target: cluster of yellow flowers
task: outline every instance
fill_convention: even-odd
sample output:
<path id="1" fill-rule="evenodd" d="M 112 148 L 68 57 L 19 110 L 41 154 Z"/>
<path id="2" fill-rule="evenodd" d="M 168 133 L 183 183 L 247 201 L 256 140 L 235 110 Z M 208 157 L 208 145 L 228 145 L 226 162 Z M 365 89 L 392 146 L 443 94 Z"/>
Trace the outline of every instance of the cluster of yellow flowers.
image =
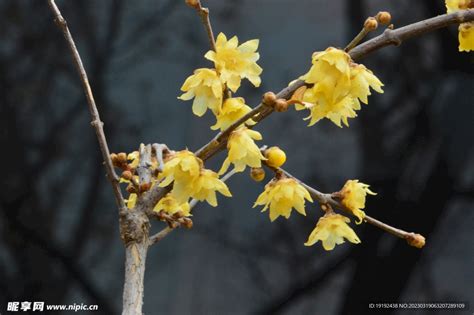
<path id="1" fill-rule="evenodd" d="M 283 176 L 280 178 L 274 179 L 267 184 L 263 193 L 259 195 L 253 207 L 263 205 L 262 213 L 269 208 L 269 217 L 272 222 L 280 216 L 282 216 L 288 219 L 293 208 L 302 215 L 306 215 L 305 206 L 306 201 L 313 202 L 310 194 L 306 188 L 294 179 Z M 325 250 L 332 250 L 337 245 L 344 243 L 344 239 L 348 240 L 352 243 L 360 243 L 360 240 L 348 224 L 350 219 L 342 215 L 334 213 L 332 209 L 327 209 L 326 214 L 319 219 L 315 228 L 310 235 L 305 245 L 312 246 L 319 240 L 321 241 Z M 368 189 L 368 185 L 361 183 L 357 180 L 348 180 L 340 192 L 335 194 L 340 200 L 342 204 L 346 209 L 354 214 L 359 220 L 358 224 L 360 224 L 366 215 L 361 209 L 365 208 L 365 200 L 367 194 L 376 194 Z"/>
<path id="2" fill-rule="evenodd" d="M 200 201 L 206 201 L 213 207 L 217 206 L 216 191 L 227 197 L 232 196 L 226 184 L 218 178 L 217 172 L 203 168 L 203 162 L 191 152 L 187 150 L 183 150 L 170 155 L 166 160 L 163 171 L 158 178 L 163 179 L 158 186 L 165 187 L 173 183 L 173 187 L 170 193 L 158 203 L 155 209 L 165 210 L 171 214 L 179 210 L 185 212 L 189 205 L 185 205 L 191 197 Z M 183 204 L 185 209 L 181 209 Z"/>
<path id="3" fill-rule="evenodd" d="M 227 88 L 234 92 L 240 87 L 242 79 L 247 79 L 257 88 L 261 82 L 260 75 L 263 69 L 256 63 L 260 56 L 257 50 L 259 42 L 256 38 L 239 45 L 236 35 L 229 40 L 221 32 L 217 37 L 215 49 L 207 52 L 204 57 L 214 63 L 215 69 L 199 68 L 189 77 L 185 81 L 181 89 L 185 93 L 178 98 L 186 101 L 193 98 L 193 113 L 199 116 L 204 115 L 209 108 L 216 117 L 216 122 L 210 129 L 217 130 L 224 130 L 252 110 L 242 97 L 233 97 L 225 98 L 224 93 Z M 263 139 L 261 134 L 242 125 L 230 134 L 227 146 L 229 153 L 219 173 L 223 174 L 232 163 L 235 167 L 235 171 L 242 172 L 247 166 L 254 167 L 261 167 L 261 162 L 264 158 L 254 141 Z M 249 119 L 246 125 L 253 125 L 253 121 Z"/>
<path id="4" fill-rule="evenodd" d="M 348 126 L 348 118 L 353 118 L 357 116 L 356 111 L 361 109 L 360 102 L 367 104 L 371 88 L 379 93 L 383 93 L 382 86 L 382 82 L 369 70 L 364 65 L 354 63 L 346 52 L 342 50 L 330 47 L 324 51 L 314 53 L 312 57 L 312 66 L 309 71 L 301 78 L 307 83 L 313 86 L 306 89 L 295 98 L 302 103 L 296 106 L 296 110 L 310 109 L 310 115 L 305 119 L 310 119 L 309 126 L 313 125 L 323 118 L 328 118 L 337 126 L 342 127 L 341 122 Z"/>
<path id="5" fill-rule="evenodd" d="M 461 23 L 459 26 L 459 31 L 458 35 L 459 43 L 459 48 L 458 46 L 459 51 L 466 51 L 468 52 L 474 50 L 474 22 L 468 22 L 466 23 Z M 448 14 L 454 12 L 461 10 L 472 9 L 474 8 L 474 0 L 446 0 L 445 2 Z"/>

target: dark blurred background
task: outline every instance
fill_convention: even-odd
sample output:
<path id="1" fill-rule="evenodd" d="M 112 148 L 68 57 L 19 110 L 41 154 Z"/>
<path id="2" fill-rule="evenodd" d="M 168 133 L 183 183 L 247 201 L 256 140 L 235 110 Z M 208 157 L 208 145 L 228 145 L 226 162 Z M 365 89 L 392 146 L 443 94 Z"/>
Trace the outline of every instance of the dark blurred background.
<path id="1" fill-rule="evenodd" d="M 202 204 L 195 208 L 194 229 L 178 230 L 150 250 L 146 269 L 144 313 L 152 314 L 366 314 L 368 302 L 408 302 L 453 301 L 470 303 L 471 313 L 474 307 L 474 249 L 472 235 L 474 225 L 473 100 L 473 54 L 457 52 L 457 27 L 452 27 L 377 52 L 362 60 L 385 84 L 385 94 L 374 95 L 348 128 L 341 129 L 326 120 L 308 129 L 300 111 L 272 115 L 257 128 L 264 134 L 264 144 L 281 146 L 288 154 L 287 169 L 321 191 L 337 191 L 347 179 L 356 178 L 369 184 L 379 195 L 369 198 L 367 213 L 394 226 L 426 235 L 427 244 L 421 251 L 367 224 L 353 227 L 363 242 L 359 245 L 345 244 L 328 253 L 318 244 L 310 248 L 302 246 L 321 213 L 316 205 L 307 209 L 307 218 L 294 214 L 290 220 L 280 219 L 273 223 L 251 205 L 264 187 L 245 176 L 235 176 L 228 182 L 235 198 L 220 198 L 218 209 Z M 124 250 L 119 238 L 117 213 L 110 187 L 106 180 L 94 132 L 90 126 L 85 98 L 62 35 L 55 26 L 46 1 L 4 0 L 0 2 L 0 236 L 0 313 L 5 313 L 7 301 L 44 301 L 51 304 L 74 303 L 98 304 L 102 314 L 117 314 L 121 308 Z M 208 127 L 214 122 L 210 113 L 200 120 L 191 113 L 191 103 L 177 100 L 182 82 L 195 68 L 212 65 L 202 57 L 208 49 L 206 34 L 195 12 L 180 0 L 106 1 L 58 1 L 85 62 L 112 152 L 134 151 L 140 143 L 161 142 L 175 149 L 189 148 L 195 150 L 214 134 Z M 343 47 L 357 33 L 366 17 L 384 9 L 391 12 L 396 27 L 444 13 L 444 1 L 263 0 L 227 1 L 210 0 L 203 3 L 210 8 L 214 31 L 238 36 L 241 41 L 259 37 L 263 85 L 256 90 L 246 81 L 239 92 L 254 107 L 265 90 L 278 91 L 309 68 L 311 52 L 331 46 Z M 217 168 L 223 159 L 223 153 L 207 166 Z M 393 314 L 431 314 L 435 312 L 420 310 Z M 163 227 L 155 222 L 153 231 Z"/>

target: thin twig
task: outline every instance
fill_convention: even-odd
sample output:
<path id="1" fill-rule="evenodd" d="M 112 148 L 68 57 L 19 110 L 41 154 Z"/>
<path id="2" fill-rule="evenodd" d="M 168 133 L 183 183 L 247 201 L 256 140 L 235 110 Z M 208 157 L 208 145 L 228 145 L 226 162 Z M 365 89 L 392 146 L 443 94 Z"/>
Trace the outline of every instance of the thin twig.
<path id="1" fill-rule="evenodd" d="M 62 32 L 67 42 L 75 65 L 82 83 L 92 120 L 91 122 L 96 134 L 106 169 L 107 176 L 112 186 L 117 206 L 118 206 L 119 212 L 124 213 L 126 208 L 119 184 L 119 178 L 116 173 L 113 166 L 105 134 L 103 128 L 103 123 L 101 120 L 93 95 L 85 69 L 82 62 L 81 58 L 66 22 L 54 0 L 48 0 L 49 7 L 53 13 L 55 19 L 55 23 Z"/>
<path id="2" fill-rule="evenodd" d="M 166 227 L 159 232 L 153 235 L 149 238 L 149 246 L 151 246 L 160 241 L 167 236 L 170 232 L 174 230 L 174 229 L 170 227 Z"/>
<path id="3" fill-rule="evenodd" d="M 328 204 L 333 207 L 344 211 L 352 215 L 354 215 L 352 211 L 344 206 L 341 202 L 333 198 L 332 194 L 323 193 L 308 185 L 285 170 L 281 168 L 271 168 L 272 170 L 282 172 L 285 176 L 293 178 L 297 181 L 304 187 L 307 189 L 311 196 L 313 198 L 318 201 L 322 205 Z M 365 214 L 364 221 L 393 235 L 403 239 L 407 240 L 410 245 L 412 245 L 410 242 L 417 234 L 411 232 L 407 232 L 401 229 L 391 226 L 368 215 Z"/>

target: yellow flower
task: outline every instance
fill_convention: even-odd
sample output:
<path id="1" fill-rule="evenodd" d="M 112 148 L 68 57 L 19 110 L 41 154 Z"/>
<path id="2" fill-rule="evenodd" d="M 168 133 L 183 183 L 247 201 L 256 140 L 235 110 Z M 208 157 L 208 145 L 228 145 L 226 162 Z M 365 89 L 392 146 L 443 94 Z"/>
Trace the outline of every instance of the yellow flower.
<path id="1" fill-rule="evenodd" d="M 360 224 L 365 217 L 365 213 L 361 209 L 365 209 L 365 202 L 367 194 L 376 195 L 376 193 L 372 192 L 367 184 L 361 183 L 357 180 L 348 180 L 345 184 L 340 192 L 341 202 L 344 206 L 348 209 L 360 220 L 355 223 Z"/>
<path id="2" fill-rule="evenodd" d="M 164 167 L 163 172 L 159 175 L 159 179 L 164 179 L 159 185 L 161 187 L 165 187 L 174 182 L 172 192 L 175 199 L 180 203 L 186 202 L 193 194 L 196 188 L 194 185 L 195 180 L 199 177 L 202 166 L 202 161 L 191 152 L 187 150 L 183 150 L 176 153 L 167 158 Z"/>
<path id="3" fill-rule="evenodd" d="M 206 200 L 211 206 L 215 207 L 217 206 L 216 191 L 227 197 L 231 197 L 232 195 L 227 186 L 224 182 L 219 179 L 217 173 L 207 169 L 203 169 L 200 175 L 194 184 L 196 188 L 192 196 L 194 198 L 200 201 Z"/>
<path id="4" fill-rule="evenodd" d="M 171 215 L 179 211 L 181 211 L 184 215 L 185 216 L 191 216 L 190 212 L 191 210 L 190 206 L 188 202 L 180 203 L 175 199 L 171 193 L 168 193 L 166 196 L 161 199 L 160 200 L 155 206 L 153 210 L 157 212 L 162 211 L 162 210 L 166 212 Z"/>
<path id="5" fill-rule="evenodd" d="M 139 152 L 137 151 L 133 151 L 127 155 L 127 160 L 130 161 L 129 164 L 130 167 L 135 169 L 136 168 L 138 167 L 139 161 Z"/>
<path id="6" fill-rule="evenodd" d="M 349 55 L 344 51 L 330 47 L 323 52 L 313 53 L 312 66 L 307 74 L 302 77 L 305 82 L 313 85 L 312 87 L 305 89 L 293 96 L 301 104 L 296 106 L 296 110 L 309 109 L 311 114 L 305 119 L 310 119 L 309 127 L 323 118 L 329 119 L 338 126 L 342 127 L 341 122 L 348 126 L 348 118 L 353 118 L 357 116 L 356 111 L 360 109 L 360 101 L 367 104 L 371 88 L 380 93 L 384 93 L 380 86 L 384 86 L 377 77 L 369 70 L 365 66 L 353 63 Z"/>
<path id="7" fill-rule="evenodd" d="M 474 22 L 466 22 L 468 23 L 463 23 L 459 25 L 459 32 L 458 36 L 459 42 L 459 46 L 458 48 L 460 52 L 464 51 L 468 52 L 474 50 Z M 445 2 L 447 10 L 447 13 L 452 13 L 461 10 L 471 9 L 474 8 L 474 0 L 446 0 Z"/>
<path id="8" fill-rule="evenodd" d="M 266 185 L 263 193 L 259 195 L 253 207 L 260 205 L 264 205 L 262 212 L 266 211 L 270 206 L 269 217 L 272 222 L 281 215 L 288 219 L 293 208 L 302 215 L 306 215 L 305 210 L 305 199 L 311 202 L 313 201 L 308 191 L 293 178 L 285 178 L 271 181 Z"/>
<path id="9" fill-rule="evenodd" d="M 356 244 L 361 242 L 357 235 L 355 233 L 349 226 L 350 219 L 341 215 L 333 213 L 327 213 L 319 219 L 315 229 L 311 233 L 307 241 L 304 245 L 307 246 L 313 246 L 317 241 L 321 241 L 324 249 L 328 251 L 333 250 L 336 244 L 339 245 L 345 242 L 344 238 L 350 242 Z"/>
<path id="10" fill-rule="evenodd" d="M 194 71 L 194 74 L 188 77 L 181 88 L 184 93 L 177 99 L 186 100 L 194 99 L 192 109 L 194 114 L 198 116 L 203 116 L 207 110 L 208 107 L 215 114 L 219 113 L 221 107 L 223 95 L 223 85 L 216 72 L 214 69 L 201 68 Z"/>
<path id="11" fill-rule="evenodd" d="M 223 174 L 229 167 L 231 163 L 234 164 L 235 170 L 236 172 L 240 172 L 244 171 L 246 166 L 253 167 L 261 167 L 261 160 L 265 160 L 259 148 L 255 143 L 254 140 L 261 140 L 262 138 L 261 134 L 257 131 L 251 130 L 245 127 L 241 127 L 230 134 L 227 144 L 228 154 L 218 174 Z"/>
<path id="12" fill-rule="evenodd" d="M 228 88 L 235 92 L 240 86 L 242 78 L 247 78 L 254 86 L 258 87 L 261 82 L 260 76 L 262 69 L 256 62 L 259 58 L 259 53 L 257 52 L 259 41 L 256 39 L 247 41 L 239 46 L 238 43 L 238 38 L 235 36 L 228 40 L 224 34 L 220 33 L 217 37 L 216 44 L 216 51 L 208 51 L 205 55 L 206 59 L 213 61 L 222 81 L 226 83 Z"/>
<path id="13" fill-rule="evenodd" d="M 130 209 L 134 208 L 137 200 L 137 194 L 133 193 L 131 193 L 128 198 L 129 199 L 125 200 L 126 203 L 128 208 Z"/>
<path id="14" fill-rule="evenodd" d="M 245 104 L 245 100 L 241 96 L 236 98 L 229 98 L 225 100 L 221 111 L 216 116 L 216 124 L 210 127 L 213 131 L 218 129 L 223 130 L 227 129 L 230 125 L 251 111 L 251 108 Z M 255 123 L 250 118 L 246 123 L 251 125 Z"/>
<path id="15" fill-rule="evenodd" d="M 447 13 L 452 13 L 460 10 L 464 10 L 469 9 L 474 7 L 474 1 L 472 0 L 446 0 L 445 3 L 447 9 Z"/>
<path id="16" fill-rule="evenodd" d="M 459 51 L 474 51 L 474 22 L 470 22 L 468 23 L 463 23 L 459 25 L 459 32 L 458 36 L 459 42 Z"/>

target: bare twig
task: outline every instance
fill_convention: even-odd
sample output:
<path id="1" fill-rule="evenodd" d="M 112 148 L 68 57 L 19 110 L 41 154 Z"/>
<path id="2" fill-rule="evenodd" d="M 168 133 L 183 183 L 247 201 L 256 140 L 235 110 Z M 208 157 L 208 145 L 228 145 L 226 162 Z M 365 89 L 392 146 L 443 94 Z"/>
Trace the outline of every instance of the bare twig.
<path id="1" fill-rule="evenodd" d="M 216 50 L 216 46 L 214 34 L 211 23 L 210 22 L 209 13 L 209 9 L 207 8 L 202 7 L 201 1 L 197 0 L 197 2 L 195 6 L 195 8 L 199 15 L 201 19 L 204 26 L 205 26 L 209 41 L 211 49 L 215 51 Z"/>
<path id="2" fill-rule="evenodd" d="M 116 203 L 120 212 L 125 212 L 126 208 L 119 184 L 119 179 L 115 171 L 110 157 L 110 153 L 103 128 L 103 123 L 101 120 L 93 95 L 85 69 L 80 56 L 66 22 L 61 13 L 54 0 L 48 0 L 48 4 L 54 15 L 56 25 L 60 28 L 67 42 L 76 67 L 82 83 L 89 108 L 90 114 L 92 119 L 91 124 L 95 130 L 106 169 L 107 175 L 112 186 L 115 197 Z"/>
<path id="3" fill-rule="evenodd" d="M 164 163 L 163 154 L 163 153 L 168 152 L 169 152 L 169 149 L 167 145 L 166 144 L 162 144 L 154 143 L 152 146 L 153 149 L 158 162 L 158 170 L 159 172 L 163 172 Z"/>
<path id="4" fill-rule="evenodd" d="M 152 148 L 150 144 L 146 145 L 142 144 L 140 145 L 139 152 L 139 164 L 137 168 L 137 171 L 139 179 L 139 183 L 140 187 L 147 186 L 151 181 L 151 176 L 152 176 L 150 168 L 152 164 Z"/>
<path id="5" fill-rule="evenodd" d="M 168 234 L 174 229 L 170 227 L 166 227 L 159 232 L 155 234 L 149 238 L 149 246 L 151 246 L 160 241 L 168 235 Z"/>

